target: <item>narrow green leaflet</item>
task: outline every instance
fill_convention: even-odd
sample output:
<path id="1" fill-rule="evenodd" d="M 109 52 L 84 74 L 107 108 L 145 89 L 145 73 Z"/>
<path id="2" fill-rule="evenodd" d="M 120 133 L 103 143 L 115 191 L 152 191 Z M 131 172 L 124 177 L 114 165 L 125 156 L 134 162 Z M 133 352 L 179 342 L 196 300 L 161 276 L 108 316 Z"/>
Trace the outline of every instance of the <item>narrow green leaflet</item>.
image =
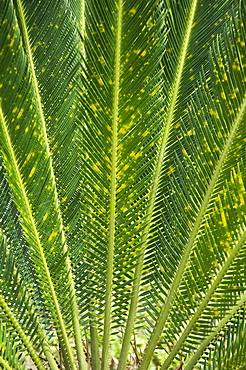
<path id="1" fill-rule="evenodd" d="M 13 369 L 20 370 L 24 370 L 24 360 L 21 358 L 16 345 L 16 339 L 13 333 L 9 333 L 7 329 L 4 325 L 0 324 L 0 363 L 3 369 L 11 370 Z"/>

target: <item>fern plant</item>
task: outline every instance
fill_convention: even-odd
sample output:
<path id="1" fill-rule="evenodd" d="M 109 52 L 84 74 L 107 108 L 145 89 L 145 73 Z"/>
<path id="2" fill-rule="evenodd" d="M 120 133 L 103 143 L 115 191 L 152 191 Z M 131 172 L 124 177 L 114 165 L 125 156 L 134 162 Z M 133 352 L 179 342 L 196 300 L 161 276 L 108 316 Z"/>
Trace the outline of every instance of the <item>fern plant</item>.
<path id="1" fill-rule="evenodd" d="M 246 155 L 246 32 L 245 3 L 234 0 L 145 0 L 57 0 L 43 1 L 21 0 L 1 0 L 0 5 L 0 258 L 0 302 L 1 312 L 0 335 L 0 367 L 6 369 L 25 369 L 25 358 L 31 358 L 37 369 L 97 370 L 116 369 L 242 369 L 246 367 L 245 344 L 246 260 L 246 177 L 245 173 Z"/>

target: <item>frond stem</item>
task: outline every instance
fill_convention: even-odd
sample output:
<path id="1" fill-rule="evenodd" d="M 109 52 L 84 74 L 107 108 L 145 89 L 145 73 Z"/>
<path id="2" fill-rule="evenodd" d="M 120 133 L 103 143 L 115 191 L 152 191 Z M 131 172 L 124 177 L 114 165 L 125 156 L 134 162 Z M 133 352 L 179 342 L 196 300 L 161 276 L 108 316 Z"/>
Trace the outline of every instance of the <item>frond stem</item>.
<path id="1" fill-rule="evenodd" d="M 228 270 L 239 252 L 241 248 L 244 244 L 246 239 L 246 232 L 245 230 L 236 246 L 232 251 L 229 257 L 227 257 L 226 261 L 222 269 L 218 273 L 217 277 L 208 291 L 204 299 L 194 314 L 189 324 L 187 324 L 181 336 L 171 351 L 168 357 L 161 368 L 161 370 L 166 370 L 169 366 L 181 347 L 194 326 L 199 318 L 206 307 L 209 301 L 219 285 Z"/>
<path id="2" fill-rule="evenodd" d="M 208 207 L 210 198 L 218 179 L 223 165 L 229 151 L 231 145 L 234 138 L 239 125 L 245 113 L 246 105 L 246 97 L 242 104 L 234 124 L 228 137 L 228 139 L 221 154 L 220 160 L 219 160 L 212 177 L 203 201 L 197 218 L 195 223 L 188 243 L 187 243 L 184 255 L 177 270 L 177 272 L 172 284 L 168 295 L 165 303 L 162 307 L 154 331 L 153 331 L 148 344 L 146 348 L 145 354 L 143 357 L 142 363 L 140 366 L 140 370 L 147 370 L 146 362 L 149 364 L 152 355 L 158 342 L 160 336 L 163 330 L 164 326 L 173 302 L 174 298 L 185 269 L 186 265 L 188 259 L 199 230 L 202 220 Z"/>
<path id="3" fill-rule="evenodd" d="M 91 349 L 91 356 L 92 370 L 96 370 L 100 369 L 100 359 L 99 350 L 98 337 L 96 325 L 93 321 L 93 318 L 90 323 L 90 331 Z"/>
<path id="4" fill-rule="evenodd" d="M 185 370 L 192 370 L 201 356 L 204 351 L 212 341 L 220 332 L 225 326 L 240 309 L 246 302 L 246 293 L 244 293 L 242 297 L 239 301 L 238 304 L 233 307 L 228 314 L 223 317 L 213 332 L 205 339 L 204 340 L 199 347 L 192 358 L 187 365 L 186 364 Z"/>
<path id="5" fill-rule="evenodd" d="M 194 0 L 190 11 L 190 15 L 187 26 L 186 32 L 184 36 L 184 40 L 180 54 L 179 62 L 177 67 L 175 80 L 171 94 L 171 98 L 166 120 L 163 125 L 164 129 L 160 144 L 160 149 L 158 157 L 152 189 L 150 193 L 150 204 L 146 219 L 146 226 L 143 232 L 143 236 L 141 241 L 142 251 L 137 263 L 134 276 L 134 283 L 128 318 L 125 332 L 123 340 L 121 353 L 119 363 L 118 370 L 124 370 L 127 362 L 127 354 L 129 350 L 130 342 L 133 330 L 135 317 L 137 308 L 138 298 L 141 279 L 141 274 L 145 256 L 145 252 L 149 237 L 149 233 L 153 216 L 160 178 L 161 176 L 163 160 L 166 153 L 169 136 L 171 129 L 176 106 L 185 63 L 186 54 L 188 49 L 191 32 L 197 4 L 197 0 Z M 147 369 L 151 356 L 148 359 L 148 360 L 141 370 Z"/>
<path id="6" fill-rule="evenodd" d="M 9 370 L 13 370 L 2 356 L 0 356 L 0 363 L 3 367 L 4 369 Z"/>
<path id="7" fill-rule="evenodd" d="M 23 183 L 21 175 L 10 138 L 5 120 L 3 114 L 1 107 L 0 108 L 0 124 L 2 127 L 3 140 L 4 140 L 7 150 L 8 154 L 8 160 L 6 157 L 5 153 L 3 153 L 3 157 L 5 162 L 11 163 L 12 167 L 12 170 L 16 177 L 16 181 L 22 198 L 23 204 L 28 215 L 28 218 L 35 242 L 37 249 L 38 247 L 40 259 L 42 262 L 52 300 L 59 324 L 64 341 L 66 343 L 68 355 L 70 356 L 71 363 L 73 363 L 73 356 L 72 351 L 69 344 L 66 331 L 65 326 L 57 299 L 50 273 L 44 253 L 36 226 L 32 211 L 32 209 L 27 196 L 25 187 Z M 72 368 L 75 370 L 75 364 Z"/>
<path id="8" fill-rule="evenodd" d="M 104 329 L 102 359 L 102 370 L 106 370 L 108 367 L 108 357 L 110 333 L 111 306 L 112 304 L 112 291 L 113 269 L 113 261 L 115 237 L 115 224 L 116 202 L 116 196 L 117 182 L 116 178 L 117 166 L 117 141 L 118 121 L 119 99 L 120 77 L 120 66 L 121 44 L 122 13 L 123 0 L 119 0 L 117 8 L 118 12 L 116 32 L 116 47 L 115 51 L 114 76 L 113 106 L 112 113 L 112 159 L 111 180 L 110 203 L 109 237 L 106 279 L 106 299 L 105 306 Z"/>
<path id="9" fill-rule="evenodd" d="M 8 318 L 10 323 L 13 327 L 15 331 L 18 335 L 25 347 L 28 353 L 32 359 L 39 370 L 45 370 L 45 368 L 43 365 L 31 343 L 28 337 L 24 332 L 21 327 L 21 325 L 16 318 L 8 306 L 8 305 L 1 294 L 0 297 L 0 306 Z M 55 368 L 51 370 L 58 370 L 56 369 Z"/>
<path id="10" fill-rule="evenodd" d="M 72 304 L 73 325 L 75 336 L 75 341 L 76 345 L 79 368 L 79 370 L 85 370 L 87 367 L 85 359 L 83 346 L 81 334 L 80 329 L 78 308 L 76 298 L 75 287 L 73 278 L 72 273 L 71 263 L 68 256 L 63 225 L 62 224 L 62 219 L 59 204 L 56 186 L 56 181 L 55 176 L 52 165 L 52 159 L 47 134 L 45 121 L 39 89 L 33 59 L 25 18 L 24 9 L 22 5 L 21 0 L 16 0 L 20 18 L 21 25 L 23 32 L 23 38 L 29 62 L 32 74 L 34 91 L 36 96 L 41 120 L 46 149 L 49 160 L 49 170 L 52 181 L 54 191 L 54 195 L 57 213 L 60 224 L 60 229 L 62 240 L 63 251 L 66 256 L 65 262 L 66 268 L 68 272 L 68 276 L 69 288 L 71 296 Z M 51 276 L 49 276 L 49 277 L 51 281 Z M 48 266 L 45 267 L 48 269 Z"/>

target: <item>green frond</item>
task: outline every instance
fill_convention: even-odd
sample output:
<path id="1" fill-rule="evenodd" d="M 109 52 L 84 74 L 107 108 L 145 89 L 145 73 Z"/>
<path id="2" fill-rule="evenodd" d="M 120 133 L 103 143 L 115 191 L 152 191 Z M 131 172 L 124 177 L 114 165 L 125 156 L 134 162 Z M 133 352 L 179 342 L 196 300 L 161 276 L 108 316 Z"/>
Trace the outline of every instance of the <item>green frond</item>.
<path id="1" fill-rule="evenodd" d="M 156 248 L 156 261 L 155 268 L 160 269 L 155 281 L 159 291 L 159 296 L 163 304 L 159 312 L 159 318 L 146 351 L 147 357 L 153 349 L 161 333 L 168 348 L 170 343 L 177 343 L 169 352 L 168 357 L 162 368 L 166 370 L 179 351 L 191 353 L 201 338 L 210 334 L 218 320 L 222 319 L 239 300 L 245 289 L 244 272 L 237 267 L 244 261 L 245 249 L 245 204 L 244 200 L 245 182 L 242 163 L 237 162 L 244 156 L 245 146 L 245 124 L 244 120 L 246 107 L 245 92 L 245 64 L 240 62 L 234 67 L 238 55 L 245 55 L 245 44 L 244 15 L 240 17 L 242 24 L 238 24 L 236 10 L 232 20 L 225 29 L 224 38 L 219 37 L 213 45 L 211 58 L 210 81 L 204 76 L 191 102 L 189 113 L 181 120 L 182 132 L 179 142 L 181 147 L 176 153 L 176 161 L 177 172 L 171 175 L 168 200 L 160 204 L 164 220 L 159 226 L 159 239 L 163 247 Z M 228 290 L 230 284 L 233 288 L 229 294 Z M 175 259 L 180 261 L 179 266 L 175 263 Z M 241 201 L 235 203 L 235 198 Z M 231 99 L 235 93 L 235 100 Z"/>
<path id="2" fill-rule="evenodd" d="M 0 174 L 0 206 L 2 211 L 0 221 L 0 227 L 8 239 L 9 244 L 12 248 L 12 252 L 16 255 L 16 263 L 20 269 L 26 281 L 33 288 L 36 281 L 35 277 L 35 272 L 33 268 L 30 260 L 30 256 L 25 241 L 23 234 L 23 231 L 19 222 L 18 216 L 18 212 L 14 203 L 11 197 L 11 192 L 6 178 L 6 174 L 2 165 L 2 159 L 1 157 Z"/>
<path id="3" fill-rule="evenodd" d="M 18 348 L 16 344 L 16 339 L 13 333 L 8 332 L 8 331 L 5 326 L 1 323 L 0 326 L 0 365 L 3 369 L 10 370 L 14 369 L 19 370 L 24 370 L 24 360 L 20 355 L 18 351 Z"/>
<path id="4" fill-rule="evenodd" d="M 117 8 L 113 1 L 101 6 L 107 11 L 105 12 L 98 8 L 97 3 L 91 2 L 88 5 L 86 24 L 85 52 L 87 65 L 86 75 L 83 81 L 86 90 L 82 96 L 85 116 L 81 142 L 84 155 L 83 168 L 83 184 L 85 196 L 83 202 L 85 246 L 88 269 L 92 282 L 93 294 L 98 293 L 98 310 L 103 301 L 106 271 L 111 270 L 109 279 L 113 293 L 114 317 L 124 317 L 128 305 L 129 289 L 132 284 L 132 272 L 137 260 L 140 250 L 138 246 L 144 225 L 144 216 L 146 212 L 145 200 L 150 190 L 149 174 L 154 162 L 158 137 L 158 129 L 161 124 L 161 110 L 163 103 L 160 98 L 162 89 L 161 70 L 160 65 L 165 43 L 165 36 L 161 39 L 156 36 L 165 33 L 162 12 L 153 23 L 153 12 L 154 2 L 150 1 L 146 4 L 129 2 L 122 4 Z M 110 257 L 106 265 L 107 255 L 114 253 L 114 258 Z M 130 224 L 133 232 L 127 232 Z M 91 260 L 98 262 L 92 266 Z M 112 271 L 115 278 L 112 282 Z M 121 298 L 124 294 L 125 303 Z"/>
<path id="5" fill-rule="evenodd" d="M 1 150 L 8 179 L 16 206 L 19 212 L 26 239 L 30 247 L 31 258 L 38 272 L 38 279 L 44 295 L 47 306 L 57 325 L 57 329 L 61 331 L 60 336 L 64 342 L 67 354 L 72 365 L 72 355 L 65 328 L 65 323 L 73 322 L 75 332 L 79 334 L 76 321 L 78 321 L 74 287 L 71 276 L 71 268 L 65 240 L 65 233 L 58 198 L 58 194 L 48 138 L 46 122 L 50 119 L 51 110 L 44 112 L 42 102 L 45 101 L 40 92 L 42 87 L 37 81 L 38 76 L 35 67 L 35 57 L 31 48 L 33 40 L 26 21 L 28 17 L 28 9 L 19 0 L 14 3 L 4 1 L 1 6 L 6 20 L 2 28 L 1 47 L 3 51 L 1 61 L 1 84 L 2 88 L 1 109 Z M 69 112 L 72 117 L 72 103 L 69 97 L 69 86 L 61 96 L 57 95 L 57 99 L 67 99 L 66 112 L 64 107 L 60 107 L 63 114 Z M 51 26 L 52 13 L 46 12 L 46 22 Z M 49 35 L 54 37 L 59 24 L 55 24 Z M 57 101 L 52 100 L 55 110 L 59 114 Z M 64 44 L 66 41 L 67 29 L 62 35 Z M 61 48 L 60 42 L 54 51 L 58 53 Z M 71 72 L 68 71 L 67 82 Z M 59 53 L 64 53 L 64 47 Z M 64 14 L 66 9 L 61 7 Z M 61 57 L 60 68 L 63 64 Z M 46 105 L 48 110 L 51 103 Z M 46 100 L 49 92 L 46 91 Z M 61 313 L 61 306 L 63 313 L 64 319 Z M 72 28 L 72 23 L 67 23 Z M 9 59 L 4 59 L 7 54 Z M 58 66 L 52 65 L 53 69 Z M 63 88 L 64 84 L 59 81 Z"/>
<path id="6" fill-rule="evenodd" d="M 243 369 L 246 364 L 246 354 L 245 321 L 245 306 L 240 313 L 233 318 L 229 325 L 224 328 L 223 332 L 219 338 L 217 338 L 217 342 L 211 345 L 207 351 L 205 358 L 200 361 L 203 367 L 205 363 L 208 370 L 217 369 L 221 369 L 225 370 L 234 369 Z"/>
<path id="7" fill-rule="evenodd" d="M 184 366 L 188 369 L 236 369 L 245 366 L 244 343 L 246 286 L 245 264 L 246 260 L 246 149 L 245 125 L 246 109 L 246 17 L 244 1 L 224 0 L 209 1 L 199 0 L 53 0 L 49 1 L 1 0 L 0 5 L 0 305 L 0 368 L 23 369 L 22 360 L 27 353 L 39 369 L 64 367 L 68 370 L 104 370 L 114 367 L 116 360 L 110 361 L 114 355 L 119 362 L 117 370 L 124 370 L 132 365 L 131 351 L 135 354 L 134 368 L 142 370 L 152 369 L 151 360 L 162 370 Z M 147 332 L 146 349 L 142 343 L 142 331 Z M 116 340 L 120 348 L 114 353 Z"/>
<path id="8" fill-rule="evenodd" d="M 18 272 L 14 265 L 13 255 L 8 251 L 6 241 L 1 231 L 0 234 L 0 264 L 1 268 L 0 283 L 0 295 L 1 317 L 1 324 L 0 326 L 3 330 L 2 334 L 9 337 L 9 346 L 14 337 L 15 344 L 12 348 L 13 352 L 4 347 L 0 346 L 3 351 L 1 357 L 6 358 L 8 362 L 15 359 L 16 350 L 21 349 L 23 354 L 26 350 L 28 354 L 32 359 L 38 368 L 42 370 L 45 368 L 39 358 L 40 354 L 45 350 L 49 357 L 50 350 L 47 343 L 45 343 L 45 336 L 38 321 L 34 306 L 24 286 L 24 281 L 20 279 Z M 4 346 L 4 341 L 2 345 Z"/>
<path id="9" fill-rule="evenodd" d="M 93 1 L 88 3 L 86 23 L 85 52 L 86 63 L 85 78 L 82 79 L 85 90 L 82 96 L 84 108 L 84 120 L 82 128 L 82 148 L 84 156 L 83 167 L 83 181 L 84 195 L 83 204 L 85 239 L 85 256 L 88 266 L 87 298 L 91 299 L 93 293 L 93 306 L 97 306 L 98 313 L 95 317 L 99 318 L 104 308 L 105 285 L 106 291 L 104 330 L 104 337 L 108 338 L 110 327 L 109 323 L 111 314 L 113 315 L 113 325 L 119 328 L 125 320 L 125 315 L 128 308 L 130 292 L 133 282 L 133 273 L 141 248 L 139 246 L 144 227 L 144 221 L 147 210 L 145 200 L 150 191 L 149 174 L 154 163 L 163 103 L 161 99 L 162 85 L 160 64 L 165 44 L 165 28 L 163 24 L 163 15 L 152 0 L 146 3 L 138 2 L 119 3 L 118 5 L 113 1 L 100 4 L 100 9 Z M 102 352 L 107 355 L 107 342 Z M 132 231 L 128 232 L 130 226 Z"/>

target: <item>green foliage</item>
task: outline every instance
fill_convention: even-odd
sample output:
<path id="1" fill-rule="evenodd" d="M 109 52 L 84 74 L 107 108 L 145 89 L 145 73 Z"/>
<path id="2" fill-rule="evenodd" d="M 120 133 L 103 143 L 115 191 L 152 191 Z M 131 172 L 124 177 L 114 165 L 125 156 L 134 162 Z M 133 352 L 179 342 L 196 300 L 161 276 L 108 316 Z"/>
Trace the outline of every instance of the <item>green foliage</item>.
<path id="1" fill-rule="evenodd" d="M 240 369 L 245 368 L 246 236 L 246 120 L 246 17 L 244 1 L 228 0 L 205 1 L 199 0 L 58 0 L 44 1 L 22 0 L 1 0 L 0 5 L 0 316 L 0 369 L 25 369 L 25 358 L 31 358 L 37 369 L 95 370 L 118 369 Z"/>

